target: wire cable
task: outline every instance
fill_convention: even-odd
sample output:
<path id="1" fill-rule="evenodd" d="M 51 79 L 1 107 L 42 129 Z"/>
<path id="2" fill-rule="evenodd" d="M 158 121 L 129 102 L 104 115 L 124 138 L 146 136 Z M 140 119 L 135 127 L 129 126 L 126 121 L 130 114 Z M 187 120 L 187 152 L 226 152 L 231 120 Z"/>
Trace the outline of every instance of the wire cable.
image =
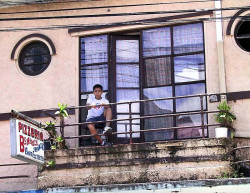
<path id="1" fill-rule="evenodd" d="M 103 0 L 79 0 L 63 1 L 59 1 L 43 0 L 38 0 L 34 1 L 34 0 L 32 2 L 26 1 L 0 1 L 0 8 L 1 6 L 3 7 L 15 5 L 18 6 L 26 5 L 39 4 L 49 4 L 54 3 L 52 4 L 64 3 L 64 4 L 68 3 L 81 2 L 98 1 L 105 1 Z"/>
<path id="2" fill-rule="evenodd" d="M 61 25 L 54 25 L 43 27 L 37 27 L 17 28 L 12 28 L 8 27 L 4 28 L 0 28 L 0 32 L 9 31 L 29 31 L 48 30 L 65 29 L 85 27 L 103 26 L 107 27 L 115 25 L 121 26 L 122 25 L 158 25 L 182 23 L 193 22 L 216 22 L 216 19 L 227 20 L 229 20 L 233 17 L 224 17 L 218 18 L 212 17 L 210 18 L 184 19 L 175 20 L 165 21 L 155 21 L 141 22 L 143 21 L 137 22 L 139 21 L 133 22 L 133 21 L 117 23 L 106 23 L 86 24 L 81 24 Z M 250 16 L 238 16 L 237 18 L 242 20 L 240 21 L 250 21 Z"/>

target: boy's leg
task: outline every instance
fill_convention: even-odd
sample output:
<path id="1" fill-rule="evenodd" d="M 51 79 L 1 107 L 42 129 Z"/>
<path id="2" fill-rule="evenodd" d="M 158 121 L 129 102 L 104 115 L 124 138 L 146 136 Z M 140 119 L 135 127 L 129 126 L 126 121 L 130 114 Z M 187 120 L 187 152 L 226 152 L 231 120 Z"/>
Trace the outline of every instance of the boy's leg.
<path id="1" fill-rule="evenodd" d="M 87 125 L 91 134 L 94 135 L 95 139 L 101 144 L 103 143 L 103 141 L 100 136 L 99 136 L 95 127 L 94 124 L 89 124 Z"/>
<path id="2" fill-rule="evenodd" d="M 112 112 L 111 108 L 107 108 L 106 110 L 105 108 L 104 115 L 105 119 L 107 120 L 111 120 L 112 118 Z M 110 126 L 110 122 L 106 122 L 106 126 Z"/>

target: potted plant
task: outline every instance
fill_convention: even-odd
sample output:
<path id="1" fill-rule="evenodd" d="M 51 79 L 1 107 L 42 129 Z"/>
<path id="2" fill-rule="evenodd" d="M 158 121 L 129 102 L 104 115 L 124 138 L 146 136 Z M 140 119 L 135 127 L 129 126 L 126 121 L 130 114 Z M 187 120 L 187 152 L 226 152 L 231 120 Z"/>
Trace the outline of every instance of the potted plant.
<path id="1" fill-rule="evenodd" d="M 216 128 L 215 129 L 215 134 L 216 138 L 227 137 L 228 137 L 228 129 L 232 130 L 232 125 L 234 120 L 236 120 L 236 118 L 232 111 L 231 110 L 231 106 L 228 105 L 226 101 L 225 101 L 221 103 L 220 102 L 217 108 L 221 111 L 215 115 L 215 119 L 220 125 L 220 127 Z"/>

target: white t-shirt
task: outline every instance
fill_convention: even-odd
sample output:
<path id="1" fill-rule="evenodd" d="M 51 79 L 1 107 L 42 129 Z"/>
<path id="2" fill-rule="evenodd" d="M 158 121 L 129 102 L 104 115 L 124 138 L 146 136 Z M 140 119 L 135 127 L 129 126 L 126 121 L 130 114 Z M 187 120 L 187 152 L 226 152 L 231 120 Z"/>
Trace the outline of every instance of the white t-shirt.
<path id="1" fill-rule="evenodd" d="M 94 108 L 92 108 L 88 110 L 88 112 L 87 119 L 100 116 L 103 112 L 104 114 L 104 106 L 97 106 Z M 107 99 L 103 98 L 99 100 L 94 97 L 90 97 L 89 99 L 88 97 L 87 104 L 94 105 L 109 104 L 109 101 Z"/>

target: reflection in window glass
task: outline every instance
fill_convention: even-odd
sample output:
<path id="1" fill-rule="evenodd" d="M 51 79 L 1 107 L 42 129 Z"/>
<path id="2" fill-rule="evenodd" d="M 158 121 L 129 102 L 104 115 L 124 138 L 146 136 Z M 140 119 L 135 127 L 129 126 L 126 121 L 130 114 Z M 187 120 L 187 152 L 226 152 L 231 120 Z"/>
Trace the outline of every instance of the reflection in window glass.
<path id="1" fill-rule="evenodd" d="M 147 59 L 145 61 L 146 74 L 145 79 L 146 86 L 159 86 L 164 85 L 171 84 L 171 61 L 169 57 L 165 58 L 161 58 Z"/>
<path id="2" fill-rule="evenodd" d="M 118 121 L 117 124 L 117 132 L 129 132 L 130 130 L 130 126 L 129 121 Z M 133 120 L 132 123 L 132 131 L 139 131 L 140 129 L 140 121 L 138 118 L 137 120 Z M 117 115 L 117 119 L 125 119 L 129 118 L 129 114 L 125 115 Z M 117 137 L 124 138 L 130 138 L 130 134 L 121 134 L 117 135 Z M 132 136 L 134 138 L 138 138 L 140 137 L 140 133 L 133 133 Z M 139 117 L 139 115 L 132 115 L 132 119 L 133 118 Z"/>
<path id="3" fill-rule="evenodd" d="M 117 102 L 123 102 L 139 100 L 139 89 L 117 89 L 116 94 L 117 98 Z M 122 105 L 117 105 L 117 113 L 129 113 L 129 105 L 127 104 L 120 104 Z M 140 110 L 139 105 L 140 107 L 139 103 L 133 103 L 131 106 L 132 113 L 139 113 Z"/>
<path id="4" fill-rule="evenodd" d="M 142 41 L 143 47 L 143 57 L 158 56 L 165 55 L 169 55 L 171 52 L 171 47 L 170 28 L 168 27 L 164 27 L 166 28 L 159 28 L 155 29 L 143 30 L 143 35 L 142 33 L 143 39 L 143 43 Z"/>
<path id="5" fill-rule="evenodd" d="M 117 40 L 116 43 L 116 61 L 117 63 L 124 62 L 128 63 L 131 62 L 139 62 L 139 41 L 137 40 Z"/>
<path id="6" fill-rule="evenodd" d="M 150 129 L 167 128 L 173 127 L 173 118 L 171 117 L 165 117 L 161 118 L 157 118 L 145 119 L 144 126 L 145 130 Z M 173 139 L 174 137 L 174 131 L 172 130 L 163 130 L 165 131 L 160 131 L 146 132 L 144 133 L 145 139 L 145 141 L 155 141 Z"/>
<path id="7" fill-rule="evenodd" d="M 201 127 L 193 127 L 193 129 L 191 126 L 200 126 L 201 124 L 201 115 L 199 114 L 195 114 L 197 115 L 183 115 L 176 117 L 177 127 L 191 127 L 191 128 L 178 129 L 177 132 L 177 138 L 181 139 L 184 138 L 195 138 L 202 137 L 202 131 Z M 208 116 L 204 115 L 204 124 L 207 124 L 207 117 Z M 205 128 L 204 131 L 205 136 L 207 136 L 207 128 Z"/>
<path id="8" fill-rule="evenodd" d="M 181 82 L 186 82 L 203 80 L 205 79 L 204 60 L 204 56 L 203 54 L 199 54 L 197 55 L 193 55 L 179 56 L 174 58 L 174 63 L 175 81 L 176 83 Z"/>
<path id="9" fill-rule="evenodd" d="M 81 38 L 81 65 L 88 64 L 97 63 L 101 63 L 109 61 L 108 60 L 107 45 L 107 36 L 105 35 L 101 35 L 103 36 L 97 36 Z"/>
<path id="10" fill-rule="evenodd" d="M 144 102 L 144 114 L 147 115 L 159 114 L 168 113 L 172 113 L 173 111 L 173 101 L 171 100 L 158 100 L 160 101 Z M 143 90 L 143 95 L 144 99 L 148 99 L 165 98 L 172 97 L 172 87 L 159 87 L 157 88 L 148 88 Z"/>
<path id="11" fill-rule="evenodd" d="M 139 64 L 121 64 L 117 64 L 116 67 L 116 77 L 117 75 L 116 81 L 117 87 L 139 87 Z"/>
<path id="12" fill-rule="evenodd" d="M 193 111 L 200 110 L 201 108 L 200 101 L 200 97 L 191 97 L 187 98 L 181 99 L 176 99 L 176 111 L 178 112 Z M 183 96 L 200 94 L 204 94 L 205 92 L 205 84 L 203 83 L 198 83 L 200 84 L 196 84 L 182 85 L 176 86 L 176 96 Z M 206 100 L 204 96 L 203 101 L 204 101 L 203 105 L 203 109 L 206 109 Z"/>
<path id="13" fill-rule="evenodd" d="M 173 29 L 174 47 L 174 54 L 185 53 L 201 51 L 203 51 L 203 28 L 202 23 L 199 23 L 195 24 L 191 24 L 176 26 L 175 25 Z"/>
<path id="14" fill-rule="evenodd" d="M 103 86 L 103 90 L 107 90 L 108 88 L 108 65 L 104 64 L 106 65 L 99 65 L 87 66 L 81 67 L 81 91 L 84 92 L 90 92 L 93 90 L 93 86 L 96 84 L 100 84 Z"/>

